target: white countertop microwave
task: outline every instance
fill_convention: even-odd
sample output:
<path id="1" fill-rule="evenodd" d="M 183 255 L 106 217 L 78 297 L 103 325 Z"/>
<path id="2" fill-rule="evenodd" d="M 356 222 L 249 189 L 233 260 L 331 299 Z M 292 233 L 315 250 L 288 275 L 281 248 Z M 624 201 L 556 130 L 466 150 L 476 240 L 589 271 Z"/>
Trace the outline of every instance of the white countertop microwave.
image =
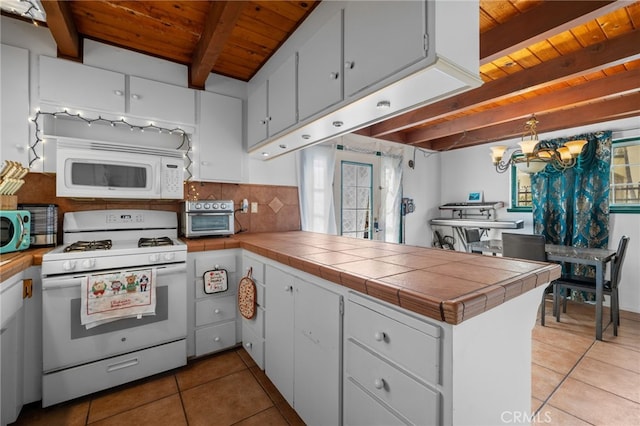
<path id="1" fill-rule="evenodd" d="M 57 139 L 56 163 L 56 189 L 58 197 L 121 198 L 152 199 L 183 199 L 184 159 L 184 150 L 127 145 L 109 142 L 62 138 Z"/>

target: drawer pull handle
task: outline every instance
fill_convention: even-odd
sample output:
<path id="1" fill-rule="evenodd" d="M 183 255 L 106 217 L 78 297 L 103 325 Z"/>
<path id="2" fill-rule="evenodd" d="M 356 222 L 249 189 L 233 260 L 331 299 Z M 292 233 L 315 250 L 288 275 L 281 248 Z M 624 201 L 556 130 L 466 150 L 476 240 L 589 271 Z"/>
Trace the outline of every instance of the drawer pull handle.
<path id="1" fill-rule="evenodd" d="M 245 342 L 245 347 L 249 349 L 253 348 L 252 347 L 252 343 L 251 342 L 247 342 L 246 344 Z"/>
<path id="2" fill-rule="evenodd" d="M 220 341 L 220 337 L 214 337 L 214 342 L 219 342 Z"/>
<path id="3" fill-rule="evenodd" d="M 111 372 L 119 370 L 137 365 L 139 362 L 138 358 L 135 358 L 107 366 L 107 372 Z"/>
<path id="4" fill-rule="evenodd" d="M 385 383 L 384 379 L 380 378 L 374 380 L 374 387 L 377 389 L 382 389 L 385 387 Z"/>
<path id="5" fill-rule="evenodd" d="M 377 332 L 375 332 L 374 337 L 375 340 L 379 342 L 387 340 L 386 339 L 386 333 L 379 331 Z"/>
<path id="6" fill-rule="evenodd" d="M 293 291 L 293 287 L 294 286 L 289 285 L 285 286 L 284 290 L 287 292 L 289 292 Z"/>
<path id="7" fill-rule="evenodd" d="M 214 309 L 214 313 L 217 314 L 221 313 L 220 312 L 220 309 L 216 309 L 218 308 Z"/>

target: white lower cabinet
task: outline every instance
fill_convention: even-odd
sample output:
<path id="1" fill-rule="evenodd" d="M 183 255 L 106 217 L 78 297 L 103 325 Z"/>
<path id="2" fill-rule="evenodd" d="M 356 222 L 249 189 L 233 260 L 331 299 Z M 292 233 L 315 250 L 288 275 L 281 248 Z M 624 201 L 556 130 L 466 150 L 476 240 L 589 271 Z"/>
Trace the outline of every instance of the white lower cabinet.
<path id="1" fill-rule="evenodd" d="M 303 420 L 310 425 L 341 425 L 341 396 L 342 326 L 343 297 L 335 285 L 313 277 L 299 278 L 303 273 L 282 265 L 273 266 L 267 263 L 265 274 L 266 301 L 267 305 L 265 312 L 265 373 Z"/>
<path id="2" fill-rule="evenodd" d="M 0 283 L 0 410 L 0 424 L 3 426 L 16 420 L 21 410 L 23 403 L 23 384 L 24 332 L 23 278 L 25 273 L 21 272 Z"/>
<path id="3" fill-rule="evenodd" d="M 435 325 L 427 323 L 392 308 L 352 293 L 347 304 L 345 316 L 345 367 L 344 384 L 345 390 L 344 425 L 379 425 L 402 424 L 429 425 L 441 424 L 442 389 L 441 360 L 441 329 Z"/>
<path id="4" fill-rule="evenodd" d="M 188 356 L 200 356 L 216 352 L 233 347 L 240 341 L 239 325 L 237 321 L 237 285 L 238 281 L 237 270 L 238 251 L 234 249 L 228 250 L 217 250 L 192 253 L 188 254 L 188 303 L 187 322 L 188 326 L 187 349 Z M 227 271 L 227 290 L 210 294 L 205 291 L 205 285 L 203 277 L 206 272 L 215 269 L 223 269 Z"/>

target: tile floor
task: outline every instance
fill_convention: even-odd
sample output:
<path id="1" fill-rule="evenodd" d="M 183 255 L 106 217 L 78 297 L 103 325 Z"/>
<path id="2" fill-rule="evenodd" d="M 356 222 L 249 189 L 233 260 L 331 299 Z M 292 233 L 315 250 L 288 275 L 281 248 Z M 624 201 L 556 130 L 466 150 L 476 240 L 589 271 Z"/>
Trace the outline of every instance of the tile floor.
<path id="1" fill-rule="evenodd" d="M 26 405 L 15 425 L 39 425 L 56 426 L 79 425 L 155 425 L 243 425 L 299 425 L 304 424 L 245 351 L 239 348 L 197 360 L 180 369 L 44 409 L 37 403 Z M 535 424 L 554 425 L 604 425 L 619 426 L 640 424 L 640 314 L 623 313 L 618 336 L 614 338 L 611 325 L 605 329 L 603 342 L 594 341 L 594 306 L 570 304 L 560 323 L 555 322 L 548 306 L 546 328 L 537 324 L 533 331 L 532 378 L 532 406 Z"/>

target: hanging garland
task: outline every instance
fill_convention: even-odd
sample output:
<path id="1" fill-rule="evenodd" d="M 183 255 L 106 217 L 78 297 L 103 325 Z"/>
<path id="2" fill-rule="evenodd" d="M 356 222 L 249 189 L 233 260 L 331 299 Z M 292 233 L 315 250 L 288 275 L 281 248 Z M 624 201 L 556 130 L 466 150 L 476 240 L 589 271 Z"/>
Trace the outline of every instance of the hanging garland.
<path id="1" fill-rule="evenodd" d="M 29 145 L 29 168 L 31 168 L 32 164 L 41 159 L 36 150 L 37 146 L 44 141 L 40 136 L 39 117 L 46 115 L 54 117 L 63 116 L 69 117 L 83 121 L 89 126 L 93 123 L 97 122 L 108 123 L 111 127 L 122 126 L 127 126 L 133 132 L 136 128 L 141 132 L 148 130 L 153 130 L 159 133 L 177 134 L 182 136 L 182 142 L 176 149 L 180 149 L 186 146 L 186 154 L 187 164 L 185 168 L 189 176 L 184 180 L 189 181 L 193 176 L 191 172 L 191 167 L 193 163 L 191 156 L 192 149 L 190 135 L 182 129 L 178 128 L 171 129 L 158 126 L 152 123 L 145 126 L 131 124 L 123 118 L 119 120 L 110 120 L 99 116 L 95 119 L 83 117 L 80 113 L 72 114 L 66 110 L 57 112 L 43 112 L 38 110 L 35 116 L 32 120 L 35 125 L 35 141 Z"/>

